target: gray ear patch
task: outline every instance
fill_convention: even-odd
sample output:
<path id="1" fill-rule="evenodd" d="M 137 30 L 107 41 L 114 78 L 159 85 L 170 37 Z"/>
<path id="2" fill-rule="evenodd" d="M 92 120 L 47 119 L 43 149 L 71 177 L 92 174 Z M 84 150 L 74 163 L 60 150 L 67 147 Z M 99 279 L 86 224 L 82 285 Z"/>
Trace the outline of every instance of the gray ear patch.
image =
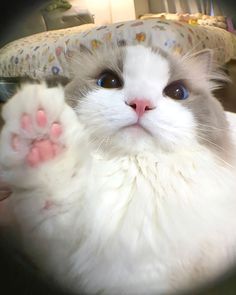
<path id="1" fill-rule="evenodd" d="M 196 130 L 198 142 L 205 146 L 222 158 L 226 159 L 231 148 L 231 143 L 227 120 L 226 120 L 223 108 L 217 99 L 213 95 L 211 91 L 219 85 L 215 80 L 227 81 L 228 79 L 222 71 L 217 69 L 214 59 L 213 51 L 209 49 L 205 49 L 193 54 L 187 54 L 183 57 L 177 58 L 171 55 L 167 57 L 170 67 L 170 78 L 169 83 L 176 80 L 182 80 L 186 81 L 190 94 L 188 99 L 179 102 L 184 106 L 191 111 L 197 124 L 197 128 Z"/>
<path id="2" fill-rule="evenodd" d="M 216 70 L 213 58 L 213 50 L 205 49 L 191 56 L 190 65 L 197 65 L 198 75 L 202 75 L 205 79 L 207 83 L 199 83 L 197 73 L 195 76 L 196 81 L 192 80 L 191 82 L 194 89 L 191 94 L 191 99 L 184 101 L 184 105 L 192 112 L 197 123 L 197 130 L 198 141 L 209 148 L 213 152 L 218 154 L 222 159 L 227 159 L 232 147 L 231 142 L 228 124 L 225 115 L 224 110 L 222 106 L 212 93 L 211 79 L 228 80 L 221 71 L 217 72 Z"/>
<path id="3" fill-rule="evenodd" d="M 71 63 L 73 75 L 74 77 L 71 82 L 66 86 L 65 91 L 67 101 L 72 107 L 76 107 L 80 102 L 80 101 L 86 97 L 88 93 L 96 89 L 97 87 L 96 80 L 99 74 L 105 70 L 110 70 L 115 72 L 119 76 L 121 76 L 123 69 L 124 47 L 112 46 L 104 46 L 95 50 L 91 50 L 85 46 L 81 44 L 79 49 L 81 50 L 73 60 L 73 63 Z"/>
<path id="4" fill-rule="evenodd" d="M 203 71 L 206 73 L 208 73 L 212 70 L 212 66 L 213 62 L 214 54 L 213 50 L 209 49 L 206 49 L 202 50 L 193 55 L 192 57 L 198 64 L 199 62 L 201 66 Z"/>
<path id="5" fill-rule="evenodd" d="M 230 149 L 231 151 L 231 145 L 227 121 L 225 116 L 224 111 L 221 105 L 214 97 L 204 92 L 197 95 L 184 103 L 187 108 L 191 110 L 197 123 L 197 130 L 196 128 L 197 136 L 197 140 L 202 144 L 209 148 L 211 151 L 215 152 L 223 158 L 227 158 L 227 154 Z"/>

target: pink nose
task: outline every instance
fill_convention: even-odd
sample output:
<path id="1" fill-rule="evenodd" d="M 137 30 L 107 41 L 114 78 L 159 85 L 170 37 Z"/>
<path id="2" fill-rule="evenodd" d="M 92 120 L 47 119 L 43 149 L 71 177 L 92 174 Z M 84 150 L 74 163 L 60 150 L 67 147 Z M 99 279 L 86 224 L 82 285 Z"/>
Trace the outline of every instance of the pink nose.
<path id="1" fill-rule="evenodd" d="M 140 117 L 147 111 L 154 109 L 154 107 L 150 100 L 142 99 L 137 99 L 137 98 L 127 103 L 127 104 L 134 109 L 138 116 L 139 117 Z"/>

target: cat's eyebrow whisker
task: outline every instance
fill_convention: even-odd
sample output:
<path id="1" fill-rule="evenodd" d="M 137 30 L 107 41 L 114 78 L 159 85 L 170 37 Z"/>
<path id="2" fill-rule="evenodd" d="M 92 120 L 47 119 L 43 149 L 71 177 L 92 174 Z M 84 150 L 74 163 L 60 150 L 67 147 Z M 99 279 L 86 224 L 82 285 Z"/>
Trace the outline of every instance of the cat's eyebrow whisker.
<path id="1" fill-rule="evenodd" d="M 194 53 L 197 53 L 196 49 L 199 45 L 204 44 L 204 41 L 202 40 L 198 42 L 189 50 L 188 51 L 185 55 L 182 56 L 185 58 L 185 56 L 187 57 L 191 57 L 190 58 L 196 54 Z M 222 46 L 217 47 L 219 46 L 215 47 L 209 48 L 214 51 L 218 51 L 224 49 L 224 47 Z M 199 49 L 202 50 L 204 50 L 204 48 Z"/>
<path id="2" fill-rule="evenodd" d="M 202 39 L 201 41 L 197 42 L 189 51 L 182 56 L 182 59 L 185 60 L 191 59 L 196 53 L 198 53 L 198 51 L 204 50 L 204 48 L 199 48 L 199 50 L 197 51 L 196 48 L 200 46 L 200 45 L 205 43 L 204 42 Z M 219 46 L 215 47 L 209 48 L 214 51 L 213 52 L 222 50 L 223 49 L 225 48 L 222 46 L 217 47 Z"/>
<path id="3" fill-rule="evenodd" d="M 202 40 L 198 42 L 189 50 L 188 51 L 187 53 L 183 55 L 183 58 L 187 57 L 188 59 L 190 57 L 191 59 L 192 54 L 193 56 L 196 51 L 196 49 L 199 45 L 204 44 L 204 41 Z"/>

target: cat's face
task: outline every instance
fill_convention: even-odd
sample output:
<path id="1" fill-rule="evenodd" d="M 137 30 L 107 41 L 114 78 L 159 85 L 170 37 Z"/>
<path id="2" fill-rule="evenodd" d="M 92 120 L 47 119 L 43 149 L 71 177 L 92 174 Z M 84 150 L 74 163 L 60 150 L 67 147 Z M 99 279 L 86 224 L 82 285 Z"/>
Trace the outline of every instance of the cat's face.
<path id="1" fill-rule="evenodd" d="M 80 63 L 75 71 L 75 77 L 66 89 L 66 95 L 69 102 L 75 109 L 95 145 L 99 148 L 106 148 L 116 151 L 134 152 L 160 149 L 164 151 L 173 151 L 180 148 L 188 148 L 199 142 L 209 146 L 220 146 L 225 144 L 225 135 L 222 129 L 226 131 L 227 126 L 221 106 L 211 95 L 209 76 L 211 54 L 207 51 L 190 58 L 178 58 L 170 56 L 161 51 L 143 46 L 129 46 L 131 47 L 101 49 L 94 52 L 85 54 L 80 57 Z"/>

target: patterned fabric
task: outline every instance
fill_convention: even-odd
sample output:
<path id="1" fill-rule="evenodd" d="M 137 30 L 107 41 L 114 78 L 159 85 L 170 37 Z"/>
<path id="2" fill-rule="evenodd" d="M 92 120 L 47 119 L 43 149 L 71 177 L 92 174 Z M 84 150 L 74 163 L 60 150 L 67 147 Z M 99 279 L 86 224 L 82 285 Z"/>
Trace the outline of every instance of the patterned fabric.
<path id="1" fill-rule="evenodd" d="M 80 44 L 92 49 L 96 49 L 107 43 L 118 44 L 151 44 L 159 47 L 167 51 L 177 54 L 184 54 L 188 52 L 194 52 L 206 48 L 214 49 L 216 61 L 221 65 L 232 59 L 236 58 L 236 36 L 222 29 L 208 26 L 203 27 L 201 26 L 182 23 L 177 21 L 173 21 L 158 19 L 152 19 L 150 20 L 140 20 L 125 22 L 92 28 L 81 31 L 80 26 L 66 29 L 46 32 L 41 33 L 17 40 L 7 45 L 0 50 L 0 76 L 7 77 L 28 76 L 32 78 L 43 78 L 53 76 L 59 76 L 72 77 L 68 65 L 68 61 L 76 57 L 76 53 L 80 50 Z"/>

